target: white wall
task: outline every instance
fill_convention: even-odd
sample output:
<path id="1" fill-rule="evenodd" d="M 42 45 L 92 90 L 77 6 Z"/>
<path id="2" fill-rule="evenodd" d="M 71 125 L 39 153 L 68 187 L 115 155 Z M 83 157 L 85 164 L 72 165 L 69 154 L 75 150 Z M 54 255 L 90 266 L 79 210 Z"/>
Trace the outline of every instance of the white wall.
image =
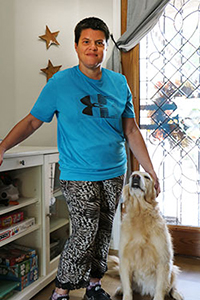
<path id="1" fill-rule="evenodd" d="M 13 121 L 15 118 L 15 108 L 14 93 L 15 95 L 14 86 L 14 1 L 10 0 L 11 1 L 5 1 L 0 0 L 0 38 L 1 36 L 0 45 L 0 138 L 2 138 L 8 128 L 13 125 Z"/>
<path id="2" fill-rule="evenodd" d="M 0 33 L 3 38 L 3 44 L 1 41 L 0 56 L 0 138 L 4 137 L 13 125 L 22 118 L 29 112 L 46 82 L 46 76 L 39 69 L 46 68 L 49 58 L 54 65 L 62 65 L 62 69 L 73 66 L 77 63 L 77 58 L 74 49 L 74 28 L 78 21 L 89 16 L 96 16 L 101 18 L 106 22 L 116 39 L 120 36 L 120 0 L 53 0 L 0 0 Z M 52 146 L 56 145 L 56 119 L 50 124 L 45 124 L 31 137 L 23 143 L 29 145 Z M 39 40 L 39 36 L 45 34 L 45 28 L 47 24 L 52 32 L 57 31 L 61 31 L 57 37 L 60 46 L 52 45 L 47 51 L 45 41 Z M 107 55 L 109 57 L 112 46 L 112 42 L 110 42 L 110 48 Z"/>

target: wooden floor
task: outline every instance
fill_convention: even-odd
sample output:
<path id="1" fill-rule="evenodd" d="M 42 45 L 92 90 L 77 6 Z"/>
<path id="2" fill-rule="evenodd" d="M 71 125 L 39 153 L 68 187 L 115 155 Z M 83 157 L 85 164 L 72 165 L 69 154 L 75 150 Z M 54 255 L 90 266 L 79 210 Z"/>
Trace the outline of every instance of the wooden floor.
<path id="1" fill-rule="evenodd" d="M 200 259 L 196 259 L 185 257 L 180 256 L 176 256 L 176 264 L 180 267 L 182 271 L 178 278 L 177 287 L 184 297 L 185 300 L 200 300 Z M 102 283 L 102 286 L 111 296 L 113 300 L 122 300 L 114 296 L 115 291 L 119 284 L 119 279 L 114 279 L 108 276 L 104 276 Z M 30 300 L 48 300 L 54 287 L 54 283 L 51 283 L 44 289 L 39 293 Z M 71 291 L 70 296 L 70 300 L 81 300 L 86 290 L 82 289 L 81 290 Z M 147 296 L 143 297 L 137 294 L 134 294 L 134 300 L 150 300 L 151 298 Z M 167 297 L 165 300 L 172 299 Z"/>

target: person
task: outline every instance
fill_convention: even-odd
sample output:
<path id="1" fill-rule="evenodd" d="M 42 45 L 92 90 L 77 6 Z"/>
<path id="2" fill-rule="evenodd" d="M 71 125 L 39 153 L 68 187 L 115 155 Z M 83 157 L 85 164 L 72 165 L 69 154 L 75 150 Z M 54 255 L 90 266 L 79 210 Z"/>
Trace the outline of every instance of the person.
<path id="1" fill-rule="evenodd" d="M 140 131 L 135 119 L 131 93 L 124 76 L 101 67 L 106 55 L 110 33 L 108 28 L 104 21 L 95 17 L 89 17 L 80 21 L 75 28 L 75 47 L 78 57 L 78 65 L 56 73 L 46 84 L 29 114 L 16 125 L 8 134 L 0 145 L 0 164 L 2 163 L 4 152 L 24 140 L 37 130 L 45 122 L 50 122 L 55 114 L 57 118 L 57 136 L 58 144 L 61 187 L 67 203 L 72 226 L 72 232 L 62 251 L 55 281 L 55 288 L 50 299 L 69 300 L 69 291 L 75 289 L 86 287 L 85 300 L 107 300 L 111 297 L 101 288 L 101 280 L 107 269 L 107 259 L 114 215 L 121 195 L 127 162 L 125 147 L 125 140 L 140 164 L 154 179 L 158 195 L 160 191 L 159 182 Z"/>

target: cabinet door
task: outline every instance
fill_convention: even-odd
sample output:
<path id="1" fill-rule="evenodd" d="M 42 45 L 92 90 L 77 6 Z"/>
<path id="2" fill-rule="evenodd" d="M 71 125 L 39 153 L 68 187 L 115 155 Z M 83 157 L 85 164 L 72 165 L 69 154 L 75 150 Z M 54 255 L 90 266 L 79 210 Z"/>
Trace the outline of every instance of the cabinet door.
<path id="1" fill-rule="evenodd" d="M 54 154 L 50 155 L 45 155 L 44 172 L 43 171 L 44 181 L 44 214 L 45 212 L 44 220 L 45 224 L 44 225 L 45 230 L 44 233 L 44 256 L 46 259 L 46 270 L 47 274 L 52 271 L 56 269 L 58 265 L 60 254 L 63 248 L 65 243 L 69 236 L 69 216 L 65 199 L 60 188 L 59 176 L 60 174 L 58 160 L 58 154 Z"/>

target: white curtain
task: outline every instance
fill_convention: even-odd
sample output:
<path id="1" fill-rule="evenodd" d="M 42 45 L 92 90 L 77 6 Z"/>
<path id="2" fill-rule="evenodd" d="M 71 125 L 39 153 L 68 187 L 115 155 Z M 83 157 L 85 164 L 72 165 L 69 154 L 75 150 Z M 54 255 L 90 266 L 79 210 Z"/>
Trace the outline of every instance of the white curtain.
<path id="1" fill-rule="evenodd" d="M 142 38 L 153 28 L 158 21 L 164 10 L 166 5 L 171 0 L 128 0 L 127 15 L 127 30 L 119 39 L 115 44 L 111 56 L 108 60 L 107 64 L 107 68 L 113 70 L 117 72 L 121 72 L 121 56 L 120 51 L 128 52 L 130 50 L 139 43 Z"/>

